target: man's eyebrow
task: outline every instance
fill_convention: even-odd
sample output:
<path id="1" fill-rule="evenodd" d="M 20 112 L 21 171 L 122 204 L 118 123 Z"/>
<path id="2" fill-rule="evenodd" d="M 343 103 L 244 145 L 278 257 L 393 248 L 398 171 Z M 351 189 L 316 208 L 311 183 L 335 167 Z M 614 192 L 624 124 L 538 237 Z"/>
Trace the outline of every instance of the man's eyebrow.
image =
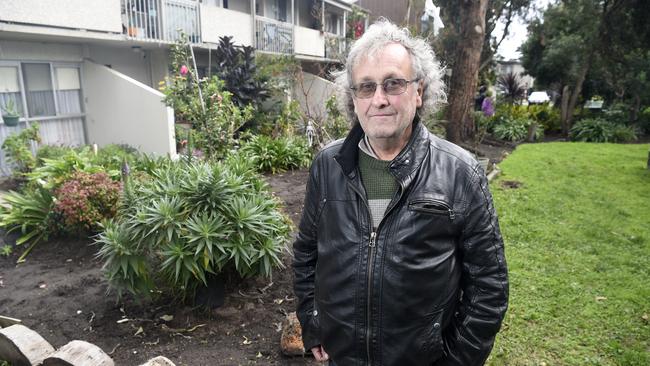
<path id="1" fill-rule="evenodd" d="M 382 79 L 378 81 L 380 83 L 388 79 L 402 78 L 402 77 L 397 75 L 397 74 L 391 72 L 383 77 Z M 359 83 L 364 82 L 378 82 L 374 79 L 368 76 L 365 77 L 361 78 L 359 81 Z"/>

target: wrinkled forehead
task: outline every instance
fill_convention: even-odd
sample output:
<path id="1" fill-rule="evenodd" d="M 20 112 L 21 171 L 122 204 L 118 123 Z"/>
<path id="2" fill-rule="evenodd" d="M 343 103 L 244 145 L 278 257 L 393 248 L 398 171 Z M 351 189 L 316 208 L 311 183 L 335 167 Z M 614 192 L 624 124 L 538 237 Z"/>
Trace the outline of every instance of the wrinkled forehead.
<path id="1" fill-rule="evenodd" d="M 389 42 L 372 48 L 367 52 L 356 57 L 351 66 L 351 82 L 353 83 L 359 79 L 363 78 L 367 78 L 368 74 L 377 75 L 383 78 L 396 76 L 411 77 L 413 68 L 411 55 L 403 45 L 395 42 Z M 402 75 L 395 75 L 396 73 Z"/>

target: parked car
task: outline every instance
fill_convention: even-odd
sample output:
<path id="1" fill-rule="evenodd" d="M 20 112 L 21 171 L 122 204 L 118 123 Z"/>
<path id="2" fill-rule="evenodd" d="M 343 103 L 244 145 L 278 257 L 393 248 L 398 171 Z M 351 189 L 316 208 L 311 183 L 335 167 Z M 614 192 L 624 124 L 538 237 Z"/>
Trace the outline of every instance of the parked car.
<path id="1" fill-rule="evenodd" d="M 535 91 L 530 94 L 528 98 L 528 102 L 531 104 L 540 104 L 550 102 L 550 98 L 546 91 Z"/>

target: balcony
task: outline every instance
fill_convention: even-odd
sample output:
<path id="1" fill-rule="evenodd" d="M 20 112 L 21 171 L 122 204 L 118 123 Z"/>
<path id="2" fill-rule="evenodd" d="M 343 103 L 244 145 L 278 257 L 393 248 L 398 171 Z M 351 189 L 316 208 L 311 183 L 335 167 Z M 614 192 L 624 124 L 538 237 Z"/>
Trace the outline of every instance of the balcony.
<path id="1" fill-rule="evenodd" d="M 255 46 L 257 50 L 268 52 L 290 54 L 294 53 L 294 27 L 292 24 L 283 22 L 269 18 L 259 16 L 255 16 Z"/>
<path id="2" fill-rule="evenodd" d="M 173 42 L 177 40 L 182 32 L 186 34 L 192 43 L 201 43 L 201 36 L 199 6 L 198 2 L 194 0 L 122 0 L 122 18 L 124 31 L 129 38 L 146 41 L 167 42 Z"/>

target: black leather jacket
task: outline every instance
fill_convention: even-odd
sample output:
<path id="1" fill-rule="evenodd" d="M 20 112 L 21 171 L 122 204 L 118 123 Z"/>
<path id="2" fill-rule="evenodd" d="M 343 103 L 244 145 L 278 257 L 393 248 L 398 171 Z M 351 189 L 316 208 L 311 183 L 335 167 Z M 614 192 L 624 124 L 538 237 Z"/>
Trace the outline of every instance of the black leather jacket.
<path id="1" fill-rule="evenodd" d="M 295 292 L 299 301 L 297 311 L 302 328 L 305 349 L 321 344 L 336 365 L 482 365 L 489 354 L 507 308 L 508 282 L 503 243 L 485 174 L 475 160 L 464 150 L 431 134 L 415 119 L 410 141 L 389 167 L 400 186 L 376 231 L 373 229 L 364 189 L 357 169 L 358 143 L 364 134 L 358 123 L 345 140 L 332 143 L 318 154 L 312 165 L 308 182 L 303 214 L 294 248 Z"/>

